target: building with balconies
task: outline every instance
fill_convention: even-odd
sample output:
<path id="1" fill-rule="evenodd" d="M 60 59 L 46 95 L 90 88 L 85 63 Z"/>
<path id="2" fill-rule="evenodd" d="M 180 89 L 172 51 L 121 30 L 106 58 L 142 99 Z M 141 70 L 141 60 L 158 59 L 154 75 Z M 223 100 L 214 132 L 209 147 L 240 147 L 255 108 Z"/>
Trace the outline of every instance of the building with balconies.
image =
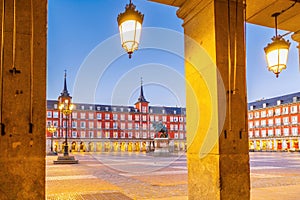
<path id="1" fill-rule="evenodd" d="M 295 93 L 268 99 L 262 99 L 248 104 L 248 123 L 249 145 L 250 150 L 257 151 L 299 151 L 300 136 L 299 129 L 300 107 L 300 92 Z"/>

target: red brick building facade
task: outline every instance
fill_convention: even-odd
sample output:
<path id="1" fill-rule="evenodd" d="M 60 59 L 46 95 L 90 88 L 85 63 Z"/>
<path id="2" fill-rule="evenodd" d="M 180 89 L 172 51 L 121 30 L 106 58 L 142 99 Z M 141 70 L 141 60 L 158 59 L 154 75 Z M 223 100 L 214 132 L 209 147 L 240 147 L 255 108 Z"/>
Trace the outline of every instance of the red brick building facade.
<path id="1" fill-rule="evenodd" d="M 145 98 L 143 92 L 143 85 L 141 85 L 140 92 L 140 96 L 134 106 L 107 105 L 74 103 L 72 114 L 67 119 L 59 109 L 59 101 L 55 100 L 47 100 L 47 126 L 53 125 L 56 129 L 53 135 L 46 129 L 47 137 L 47 142 L 46 147 L 48 152 L 53 145 L 53 151 L 62 151 L 65 139 L 66 130 L 67 130 L 68 146 L 73 151 L 95 151 L 99 152 L 108 151 L 150 151 L 150 145 L 157 133 L 152 123 L 162 122 L 166 127 L 168 131 L 170 142 L 170 151 L 184 151 L 186 140 L 186 109 L 177 107 L 149 106 L 149 102 Z M 66 78 L 64 88 L 61 96 L 67 92 Z"/>
<path id="2" fill-rule="evenodd" d="M 296 93 L 287 95 L 258 101 L 249 103 L 248 114 L 248 124 L 249 142 L 249 146 L 250 150 L 257 151 L 299 151 L 300 134 L 299 130 L 300 108 L 300 93 Z"/>

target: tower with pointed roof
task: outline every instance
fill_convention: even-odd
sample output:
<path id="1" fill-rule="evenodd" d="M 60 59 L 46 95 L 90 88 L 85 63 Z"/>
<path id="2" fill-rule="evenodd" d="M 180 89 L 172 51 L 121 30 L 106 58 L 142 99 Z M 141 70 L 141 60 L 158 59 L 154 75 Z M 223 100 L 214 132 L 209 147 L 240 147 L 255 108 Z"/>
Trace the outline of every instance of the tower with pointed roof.
<path id="1" fill-rule="evenodd" d="M 149 102 L 145 99 L 143 91 L 143 82 L 141 77 L 140 97 L 139 95 L 138 101 L 135 104 L 135 108 L 139 110 L 139 112 L 148 113 L 149 106 Z"/>
<path id="2" fill-rule="evenodd" d="M 58 98 L 59 103 L 67 102 L 66 101 L 66 99 L 69 103 L 70 102 L 72 98 L 69 93 L 67 87 L 67 83 L 66 78 L 67 74 L 65 69 L 64 78 L 64 85 L 63 90 Z"/>

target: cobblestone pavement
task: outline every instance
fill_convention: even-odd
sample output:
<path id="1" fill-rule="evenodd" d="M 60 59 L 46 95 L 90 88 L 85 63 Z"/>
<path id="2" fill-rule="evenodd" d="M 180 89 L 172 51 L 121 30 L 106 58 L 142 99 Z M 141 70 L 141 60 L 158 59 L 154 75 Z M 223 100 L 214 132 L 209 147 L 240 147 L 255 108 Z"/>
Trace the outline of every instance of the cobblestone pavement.
<path id="1" fill-rule="evenodd" d="M 46 168 L 47 178 L 46 176 L 47 199 L 52 200 L 76 199 L 93 200 L 103 199 L 112 200 L 126 200 L 135 199 L 148 200 L 152 199 L 173 200 L 183 200 L 187 199 L 187 174 L 186 159 L 185 155 L 179 155 L 167 157 L 157 157 L 143 153 L 75 153 L 74 156 L 79 160 L 79 164 L 54 165 L 52 161 L 57 159 L 57 156 L 48 156 L 46 160 L 47 164 Z M 251 200 L 277 200 L 281 199 L 290 200 L 299 199 L 300 189 L 300 153 L 278 153 L 256 152 L 250 154 L 251 178 Z"/>

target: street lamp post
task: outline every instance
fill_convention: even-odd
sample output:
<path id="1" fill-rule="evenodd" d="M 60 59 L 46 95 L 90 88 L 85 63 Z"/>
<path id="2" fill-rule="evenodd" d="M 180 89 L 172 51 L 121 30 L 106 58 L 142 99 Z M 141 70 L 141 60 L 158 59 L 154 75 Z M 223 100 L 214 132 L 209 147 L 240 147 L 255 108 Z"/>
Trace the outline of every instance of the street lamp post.
<path id="1" fill-rule="evenodd" d="M 69 115 L 72 113 L 73 105 L 72 103 L 71 105 L 71 100 L 69 99 L 64 99 L 64 100 L 61 104 L 60 102 L 59 108 L 61 112 L 65 115 L 66 123 L 66 128 L 65 139 L 64 152 L 64 156 L 69 156 L 68 149 L 68 142 L 67 144 L 68 134 L 69 119 Z"/>
<path id="2" fill-rule="evenodd" d="M 55 128 L 53 125 L 51 125 L 47 127 L 48 132 L 51 133 L 51 144 L 50 151 L 52 154 L 53 150 L 53 134 L 56 130 L 56 126 Z"/>

